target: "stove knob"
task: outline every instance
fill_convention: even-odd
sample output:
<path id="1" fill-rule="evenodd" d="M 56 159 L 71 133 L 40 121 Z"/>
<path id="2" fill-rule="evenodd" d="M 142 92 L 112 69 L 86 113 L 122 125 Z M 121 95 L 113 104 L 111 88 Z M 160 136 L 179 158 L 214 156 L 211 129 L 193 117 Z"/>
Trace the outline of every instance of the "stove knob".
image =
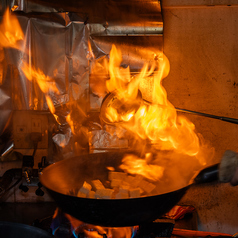
<path id="1" fill-rule="evenodd" d="M 41 189 L 42 185 L 39 181 L 38 186 L 38 188 L 35 192 L 36 195 L 39 196 L 43 196 L 44 195 L 44 191 Z"/>
<path id="2" fill-rule="evenodd" d="M 24 192 L 26 193 L 29 189 L 28 187 L 22 184 L 19 186 L 19 190 L 20 189 Z"/>
<path id="3" fill-rule="evenodd" d="M 44 191 L 40 188 L 38 188 L 35 192 L 36 195 L 39 196 L 43 196 L 44 195 Z"/>

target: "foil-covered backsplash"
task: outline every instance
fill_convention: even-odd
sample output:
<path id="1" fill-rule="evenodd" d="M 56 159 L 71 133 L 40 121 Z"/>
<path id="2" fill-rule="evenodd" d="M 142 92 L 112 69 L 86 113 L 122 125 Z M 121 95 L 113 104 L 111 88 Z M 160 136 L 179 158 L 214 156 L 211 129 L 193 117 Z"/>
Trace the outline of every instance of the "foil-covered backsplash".
<path id="1" fill-rule="evenodd" d="M 2 2 L 2 14 L 10 8 L 11 14 L 16 16 L 24 33 L 24 37 L 18 49 L 6 48 L 1 49 L 2 56 L 1 67 L 2 82 L 0 86 L 1 95 L 0 100 L 0 108 L 1 112 L 0 129 L 1 142 L 0 147 L 2 155 L 9 151 L 8 145 L 14 144 L 15 135 L 14 128 L 18 128 L 16 133 L 29 133 L 27 120 L 22 120 L 21 125 L 16 126 L 16 115 L 22 115 L 14 112 L 25 111 L 34 111 L 38 113 L 49 113 L 48 126 L 49 130 L 47 134 L 52 141 L 51 148 L 55 154 L 67 157 L 89 150 L 89 145 L 96 145 L 96 141 L 89 141 L 89 139 L 98 137 L 88 135 L 105 134 L 99 130 L 105 130 L 98 117 L 102 100 L 106 93 L 98 95 L 93 89 L 94 85 L 99 88 L 101 76 L 92 74 L 91 69 L 95 61 L 108 57 L 113 43 L 122 50 L 123 66 L 129 66 L 132 71 L 137 71 L 141 69 L 145 62 L 151 62 L 163 51 L 163 25 L 160 2 L 156 1 L 68 1 L 28 1 L 20 0 L 16 1 Z M 49 78 L 49 85 L 57 87 L 57 92 L 50 89 L 43 93 L 38 81 L 27 79 L 22 70 L 23 62 L 27 62 L 31 67 Z M 141 83 L 141 91 L 147 91 L 144 95 L 148 97 L 152 81 Z M 49 111 L 47 97 L 51 99 L 55 108 L 54 117 Z M 73 130 L 67 117 L 69 113 L 74 124 Z M 103 148 L 110 147 L 110 141 L 106 141 L 105 146 L 99 143 Z M 123 141 L 123 148 L 128 144 Z M 91 133 L 92 129 L 97 131 Z M 116 144 L 120 145 L 119 140 Z M 115 137 L 113 144 L 115 145 Z"/>

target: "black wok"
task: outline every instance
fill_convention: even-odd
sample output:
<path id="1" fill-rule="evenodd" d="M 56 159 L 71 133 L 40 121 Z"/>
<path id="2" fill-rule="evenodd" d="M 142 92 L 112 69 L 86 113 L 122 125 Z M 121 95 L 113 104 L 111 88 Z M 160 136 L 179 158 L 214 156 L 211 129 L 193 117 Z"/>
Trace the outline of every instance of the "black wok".
<path id="1" fill-rule="evenodd" d="M 192 181 L 188 181 L 186 185 L 175 189 L 172 191 L 163 192 L 162 194 L 130 199 L 94 199 L 77 197 L 72 195 L 68 195 L 70 190 L 76 190 L 80 188 L 84 181 L 90 181 L 94 179 L 99 179 L 103 182 L 107 180 L 108 174 L 107 167 L 113 167 L 117 169 L 121 163 L 124 153 L 100 153 L 98 154 L 89 154 L 78 157 L 63 160 L 49 166 L 43 170 L 40 179 L 41 182 L 63 212 L 67 213 L 80 220 L 87 223 L 108 227 L 121 227 L 138 225 L 152 221 L 160 217 L 171 209 L 175 205 L 176 205 L 183 196 L 191 184 L 196 183 L 208 182 L 217 179 L 217 175 L 218 165 L 202 170 L 198 175 L 194 174 Z M 159 183 L 157 186 L 157 190 L 160 185 Z"/>

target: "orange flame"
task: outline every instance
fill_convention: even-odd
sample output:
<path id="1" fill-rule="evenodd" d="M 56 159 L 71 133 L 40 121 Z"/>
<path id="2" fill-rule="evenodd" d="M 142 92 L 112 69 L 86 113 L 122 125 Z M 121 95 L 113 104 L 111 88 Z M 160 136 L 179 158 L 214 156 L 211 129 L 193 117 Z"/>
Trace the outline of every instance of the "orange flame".
<path id="1" fill-rule="evenodd" d="M 0 29 L 0 49 L 9 47 L 13 48 L 20 49 L 20 46 L 18 44 L 19 41 L 24 39 L 24 35 L 18 20 L 17 17 L 11 14 L 9 9 L 7 9 L 4 14 L 2 24 L 1 22 Z M 49 76 L 44 75 L 42 71 L 39 69 L 35 69 L 27 64 L 28 63 L 23 63 L 22 70 L 28 80 L 32 81 L 34 79 L 37 83 L 42 92 L 45 94 L 46 101 L 49 108 L 52 114 L 54 114 L 55 110 L 54 104 L 53 103 L 49 95 L 50 92 L 58 93 L 58 90 L 56 86 L 55 82 L 52 81 Z M 35 108 L 37 107 L 38 99 L 36 99 L 38 98 L 34 99 Z M 1 78 L 0 82 L 0 84 L 2 80 Z"/>
<path id="2" fill-rule="evenodd" d="M 24 63 L 22 67 L 22 70 L 28 80 L 33 81 L 31 80 L 36 80 L 37 83 L 42 92 L 44 93 L 48 107 L 52 114 L 56 113 L 55 112 L 55 108 L 51 98 L 50 98 L 49 94 L 50 92 L 59 93 L 57 86 L 56 88 L 56 83 L 48 76 L 45 75 L 40 69 L 36 69 L 32 67 L 31 67 L 26 63 Z"/>
<path id="3" fill-rule="evenodd" d="M 127 101 L 136 99 L 138 93 L 139 83 L 139 78 L 135 77 L 135 78 L 130 77 L 130 71 L 129 67 L 125 68 L 121 68 L 120 65 L 122 57 L 120 51 L 116 49 L 115 45 L 113 45 L 110 53 L 109 68 L 110 79 L 106 83 L 107 89 L 111 92 L 117 91 L 116 92 L 116 93 L 119 98 L 119 99 L 123 99 Z M 141 73 L 142 75 L 146 69 L 144 67 Z"/>
<path id="4" fill-rule="evenodd" d="M 110 227 L 104 227 L 88 224 L 76 219 L 68 214 L 65 214 L 65 215 L 70 222 L 73 228 L 75 233 L 84 233 L 84 237 L 97 238 L 103 238 L 105 235 L 110 238 L 119 238 L 123 237 L 126 238 L 130 238 L 132 234 L 132 227 L 120 227 L 118 228 L 114 227 L 108 228 Z"/>
<path id="5" fill-rule="evenodd" d="M 74 123 L 72 119 L 71 120 L 71 116 L 69 113 L 66 117 L 66 120 L 67 122 L 71 128 L 72 133 L 75 134 Z"/>
<path id="6" fill-rule="evenodd" d="M 108 121 L 119 127 L 122 127 L 129 131 L 133 134 L 135 139 L 139 138 L 143 141 L 150 141 L 148 144 L 157 150 L 164 151 L 172 151 L 178 154 L 182 154 L 186 158 L 190 157 L 204 166 L 206 164 L 205 155 L 206 151 L 210 156 L 213 152 L 213 148 L 206 148 L 203 143 L 202 138 L 196 133 L 194 124 L 186 118 L 177 114 L 175 107 L 167 100 L 167 93 L 165 89 L 162 85 L 162 81 L 168 74 L 170 70 L 170 66 L 169 61 L 163 53 L 159 53 L 151 65 L 145 64 L 140 73 L 131 73 L 129 67 L 125 68 L 121 68 L 122 56 L 121 52 L 113 44 L 110 54 L 109 63 L 104 65 L 110 76 L 106 82 L 107 90 L 115 97 L 105 106 L 105 115 Z M 158 180 L 163 176 L 164 168 L 140 158 L 133 156 L 128 156 L 123 159 L 121 168 L 126 171 L 133 174 L 138 173 L 151 180 Z M 139 90 L 141 82 L 151 81 L 153 79 L 153 89 L 151 102 L 144 101 Z"/>
<path id="7" fill-rule="evenodd" d="M 88 51 L 87 58 L 90 59 L 94 59 L 95 57 L 95 55 L 94 55 L 90 41 L 88 41 Z"/>
<path id="8" fill-rule="evenodd" d="M 10 15 L 10 11 L 8 10 L 6 10 L 3 17 L 3 20 L 0 26 L 0 46 L 3 47 L 7 48 L 8 47 L 19 49 L 18 42 L 19 41 L 24 39 L 24 35 L 22 31 L 21 27 L 16 16 L 12 15 Z"/>
<path id="9" fill-rule="evenodd" d="M 120 165 L 120 168 L 131 174 L 139 174 L 145 177 L 150 180 L 154 181 L 158 181 L 163 176 L 164 168 L 161 166 L 154 164 L 149 164 L 146 159 L 147 158 L 138 158 L 137 156 L 133 155 L 127 155 L 123 158 L 122 163 L 122 165 Z"/>
<path id="10" fill-rule="evenodd" d="M 138 110 L 131 111 L 123 116 L 118 113 L 113 107 L 109 107 L 107 112 L 107 118 L 113 122 L 115 122 L 119 119 L 125 122 L 131 121 L 122 125 L 129 130 L 134 132 L 140 137 L 144 139 L 150 139 L 152 143 L 160 143 L 163 149 L 170 150 L 172 149 L 177 150 L 181 153 L 187 154 L 193 156 L 197 154 L 199 150 L 199 141 L 195 131 L 194 133 L 195 128 L 194 124 L 187 120 L 187 119 L 177 115 L 176 110 L 173 106 L 167 99 L 167 94 L 161 83 L 162 79 L 168 75 L 170 66 L 168 60 L 165 55 L 148 70 L 148 65 L 144 66 L 139 75 L 133 78 L 131 77 L 129 68 L 121 69 L 120 64 L 122 59 L 120 51 L 117 50 L 115 46 L 113 46 L 110 55 L 109 67 L 110 79 L 107 83 L 107 87 L 109 91 L 115 93 L 119 99 L 123 100 L 124 104 L 133 103 L 138 94 L 139 84 L 141 80 L 147 77 L 151 77 L 152 71 L 154 80 L 153 100 L 151 104 L 142 103 Z M 157 71 L 153 70 L 157 67 Z"/>

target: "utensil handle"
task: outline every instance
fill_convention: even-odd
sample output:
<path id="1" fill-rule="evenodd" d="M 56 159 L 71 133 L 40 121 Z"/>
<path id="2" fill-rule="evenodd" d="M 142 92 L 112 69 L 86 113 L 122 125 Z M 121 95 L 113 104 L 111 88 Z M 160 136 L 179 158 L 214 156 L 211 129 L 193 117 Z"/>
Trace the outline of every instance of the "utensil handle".
<path id="1" fill-rule="evenodd" d="M 215 181 L 219 181 L 218 180 L 219 164 L 220 163 L 213 165 L 200 171 L 194 179 L 194 183 L 198 184 L 207 183 Z"/>
<path id="2" fill-rule="evenodd" d="M 227 122 L 235 124 L 238 124 L 238 119 L 234 118 L 230 118 L 226 117 L 218 116 L 210 114 L 198 112 L 190 110 L 178 108 L 175 109 L 178 111 L 188 113 L 201 116 L 210 118 L 215 119 L 221 120 Z"/>

